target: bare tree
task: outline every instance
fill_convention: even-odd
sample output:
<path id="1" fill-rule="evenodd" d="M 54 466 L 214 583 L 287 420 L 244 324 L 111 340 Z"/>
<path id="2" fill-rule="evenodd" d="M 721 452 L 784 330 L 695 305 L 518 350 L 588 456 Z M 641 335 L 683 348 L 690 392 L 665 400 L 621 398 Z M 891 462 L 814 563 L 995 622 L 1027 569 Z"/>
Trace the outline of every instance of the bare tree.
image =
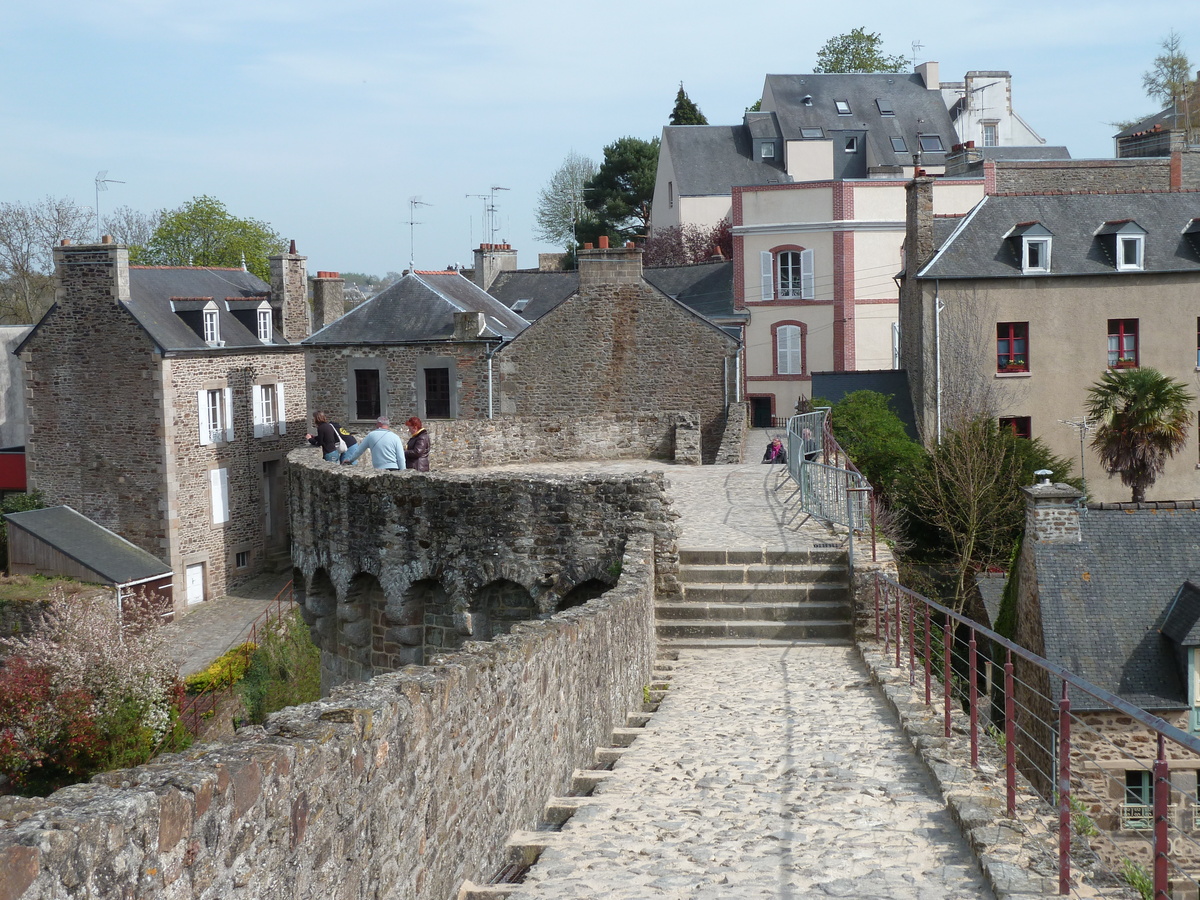
<path id="1" fill-rule="evenodd" d="M 129 247 L 130 261 L 136 263 L 155 232 L 161 223 L 163 210 L 155 210 L 149 213 L 145 213 L 126 206 L 120 206 L 102 220 L 103 231 L 113 237 L 116 241 Z"/>
<path id="2" fill-rule="evenodd" d="M 0 203 L 0 321 L 9 324 L 28 324 L 37 322 L 53 302 L 52 276 L 53 272 L 52 248 L 62 240 L 87 241 L 91 235 L 94 218 L 92 211 L 67 198 L 53 198 L 48 196 L 39 202 L 28 204 L 6 202 Z"/>
<path id="3" fill-rule="evenodd" d="M 940 370 L 942 422 L 944 427 L 952 428 L 981 417 L 995 418 L 1007 407 L 1018 405 L 1025 399 L 1027 387 L 1008 381 L 1003 382 L 1004 394 L 1000 394 L 1000 382 L 986 374 L 993 371 L 996 358 L 996 335 L 997 313 L 994 305 L 973 289 L 945 292 L 940 320 Z"/>
<path id="4" fill-rule="evenodd" d="M 535 218 L 536 224 L 535 237 L 548 242 L 567 246 L 575 243 L 575 223 L 580 218 L 583 208 L 583 189 L 586 183 L 596 175 L 597 167 L 594 161 L 572 150 L 567 155 L 548 183 L 539 193 Z"/>

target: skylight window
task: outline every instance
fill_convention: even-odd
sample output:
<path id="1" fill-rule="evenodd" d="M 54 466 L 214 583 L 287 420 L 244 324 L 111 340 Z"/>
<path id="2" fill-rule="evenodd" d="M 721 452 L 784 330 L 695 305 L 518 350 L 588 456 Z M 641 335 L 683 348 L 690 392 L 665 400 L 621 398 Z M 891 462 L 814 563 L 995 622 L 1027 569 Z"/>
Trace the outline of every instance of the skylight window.
<path id="1" fill-rule="evenodd" d="M 893 151 L 900 153 L 907 153 L 907 148 L 905 140 L 901 137 L 894 137 L 890 139 Z"/>
<path id="2" fill-rule="evenodd" d="M 893 116 L 895 115 L 893 107 L 890 100 L 879 98 L 875 101 L 881 116 Z"/>
<path id="3" fill-rule="evenodd" d="M 835 105 L 838 116 L 848 116 L 852 114 L 848 100 L 835 100 Z"/>
<path id="4" fill-rule="evenodd" d="M 823 129 L 820 127 L 800 127 L 800 134 L 802 139 L 823 139 L 824 137 Z"/>
<path id="5" fill-rule="evenodd" d="M 513 311 L 518 313 L 523 312 L 530 302 L 530 298 L 521 298 L 516 301 L 511 308 Z"/>
<path id="6" fill-rule="evenodd" d="M 919 139 L 921 150 L 925 152 L 944 152 L 944 147 L 939 135 L 920 135 Z"/>

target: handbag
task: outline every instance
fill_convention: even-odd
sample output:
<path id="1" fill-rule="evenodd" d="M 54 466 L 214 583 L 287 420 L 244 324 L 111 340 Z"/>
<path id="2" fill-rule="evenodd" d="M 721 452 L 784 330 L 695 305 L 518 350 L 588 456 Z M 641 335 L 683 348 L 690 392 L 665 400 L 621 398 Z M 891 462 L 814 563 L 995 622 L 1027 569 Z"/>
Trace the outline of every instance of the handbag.
<path id="1" fill-rule="evenodd" d="M 339 433 L 338 438 L 337 451 L 343 454 L 347 452 L 347 444 Z"/>

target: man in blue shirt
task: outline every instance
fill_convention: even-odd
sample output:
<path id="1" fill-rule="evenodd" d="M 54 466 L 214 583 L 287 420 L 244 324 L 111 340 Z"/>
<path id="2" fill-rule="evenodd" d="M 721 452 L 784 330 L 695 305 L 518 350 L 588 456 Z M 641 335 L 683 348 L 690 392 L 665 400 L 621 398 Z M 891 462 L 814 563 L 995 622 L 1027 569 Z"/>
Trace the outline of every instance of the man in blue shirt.
<path id="1" fill-rule="evenodd" d="M 342 462 L 346 466 L 354 463 L 364 450 L 370 449 L 373 467 L 378 470 L 402 470 L 406 468 L 404 451 L 405 445 L 401 438 L 390 430 L 390 420 L 386 417 L 382 416 L 377 419 L 377 427 L 345 452 Z"/>

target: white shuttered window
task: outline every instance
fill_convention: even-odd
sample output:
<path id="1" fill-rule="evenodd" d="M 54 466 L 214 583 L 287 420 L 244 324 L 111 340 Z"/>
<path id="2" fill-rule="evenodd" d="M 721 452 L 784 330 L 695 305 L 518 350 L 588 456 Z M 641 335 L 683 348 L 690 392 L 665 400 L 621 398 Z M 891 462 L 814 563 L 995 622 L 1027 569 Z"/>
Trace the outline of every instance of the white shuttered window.
<path id="1" fill-rule="evenodd" d="M 796 375 L 803 374 L 803 365 L 800 327 L 795 325 L 783 325 L 778 327 L 776 332 L 777 348 L 777 374 Z"/>
<path id="2" fill-rule="evenodd" d="M 210 470 L 210 483 L 212 504 L 213 524 L 221 524 L 229 521 L 229 506 L 228 469 L 224 468 Z"/>

